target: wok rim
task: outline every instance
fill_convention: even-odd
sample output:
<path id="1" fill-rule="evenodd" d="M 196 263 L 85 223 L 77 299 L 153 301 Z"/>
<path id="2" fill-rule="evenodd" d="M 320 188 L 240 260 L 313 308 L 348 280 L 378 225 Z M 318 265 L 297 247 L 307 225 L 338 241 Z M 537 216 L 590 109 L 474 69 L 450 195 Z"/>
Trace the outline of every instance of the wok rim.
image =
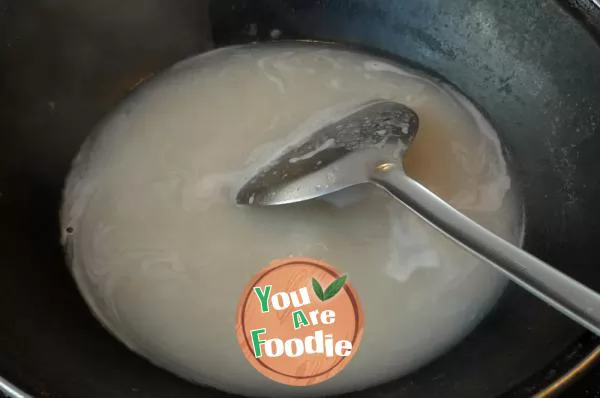
<path id="1" fill-rule="evenodd" d="M 590 369 L 600 361 L 600 345 L 596 345 L 594 349 L 583 358 L 549 384 L 536 393 L 531 396 L 534 398 L 547 398 L 555 396 L 560 393 L 563 392 L 582 376 L 587 373 Z M 9 398 L 33 398 L 36 396 L 27 393 L 16 385 L 12 383 L 4 377 L 0 375 L 0 393 L 4 394 Z M 526 386 L 537 378 L 542 377 L 546 371 L 542 371 L 542 375 L 533 375 L 527 378 L 521 385 Z"/>

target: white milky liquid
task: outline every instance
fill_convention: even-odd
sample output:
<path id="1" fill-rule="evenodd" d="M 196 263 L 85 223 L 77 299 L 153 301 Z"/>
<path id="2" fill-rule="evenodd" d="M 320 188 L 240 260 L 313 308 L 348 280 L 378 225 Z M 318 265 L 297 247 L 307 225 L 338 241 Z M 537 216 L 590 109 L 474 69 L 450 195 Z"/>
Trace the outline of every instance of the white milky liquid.
<path id="1" fill-rule="evenodd" d="M 394 99 L 411 107 L 420 115 L 421 129 L 405 160 L 406 172 L 485 226 L 512 242 L 520 243 L 522 225 L 519 208 L 495 132 L 460 95 L 414 73 L 369 56 L 311 45 L 248 46 L 224 49 L 184 61 L 143 86 L 98 128 L 93 138 L 82 149 L 67 182 L 62 213 L 63 239 L 71 260 L 72 271 L 83 296 L 104 325 L 125 344 L 154 363 L 192 381 L 239 394 L 269 396 L 313 396 L 362 389 L 403 376 L 438 357 L 471 331 L 495 303 L 507 282 L 499 273 L 453 244 L 381 191 L 371 187 L 335 195 L 331 202 L 316 201 L 271 208 L 238 207 L 232 199 L 243 180 L 251 175 L 257 162 L 324 120 L 330 111 L 374 98 Z M 357 355 L 341 373 L 325 383 L 307 388 L 291 388 L 271 381 L 258 373 L 244 358 L 235 336 L 235 315 L 240 294 L 252 276 L 271 261 L 288 256 L 307 256 L 324 260 L 348 274 L 361 299 L 366 319 L 364 338 Z"/>

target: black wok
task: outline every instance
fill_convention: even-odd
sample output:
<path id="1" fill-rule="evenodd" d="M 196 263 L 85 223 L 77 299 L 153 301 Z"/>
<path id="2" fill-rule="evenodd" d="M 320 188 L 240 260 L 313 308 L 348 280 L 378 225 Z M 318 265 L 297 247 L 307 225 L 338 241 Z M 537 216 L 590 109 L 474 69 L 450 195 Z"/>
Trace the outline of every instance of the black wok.
<path id="1" fill-rule="evenodd" d="M 497 0 L 219 0 L 211 3 L 195 0 L 0 0 L 0 360 L 1 390 L 9 390 L 9 383 L 36 397 L 93 398 L 223 396 L 218 392 L 191 385 L 153 366 L 128 351 L 99 326 L 82 301 L 66 269 L 59 241 L 58 212 L 62 185 L 71 160 L 93 125 L 141 80 L 179 60 L 212 47 L 257 40 L 308 38 L 342 42 L 399 57 L 446 78 L 481 106 L 501 134 L 526 206 L 526 250 L 600 291 L 600 47 L 595 40 L 600 14 L 592 1 Z M 408 377 L 356 395 L 388 397 L 458 397 L 529 396 L 542 391 L 559 391 L 599 357 L 598 341 L 569 320 L 512 285 L 493 312 L 468 338 L 440 359 Z"/>

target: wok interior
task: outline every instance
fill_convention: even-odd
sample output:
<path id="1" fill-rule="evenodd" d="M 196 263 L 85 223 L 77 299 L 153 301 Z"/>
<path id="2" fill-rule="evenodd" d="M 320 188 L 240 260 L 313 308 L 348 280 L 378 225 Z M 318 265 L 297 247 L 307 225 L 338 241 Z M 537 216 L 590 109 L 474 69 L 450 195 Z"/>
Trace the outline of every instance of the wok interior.
<path id="1" fill-rule="evenodd" d="M 126 350 L 94 320 L 77 292 L 66 267 L 58 238 L 58 212 L 63 181 L 74 155 L 94 124 L 141 80 L 183 58 L 213 47 L 281 35 L 288 39 L 309 38 L 348 43 L 402 57 L 446 78 L 483 108 L 501 135 L 524 199 L 526 219 L 526 249 L 593 288 L 600 289 L 600 278 L 596 265 L 596 236 L 600 236 L 597 182 L 600 178 L 597 156 L 600 149 L 600 60 L 598 47 L 586 30 L 553 1 L 522 2 L 513 0 L 503 2 L 464 0 L 440 3 L 433 0 L 408 1 L 354 0 L 346 2 L 274 0 L 204 2 L 192 0 L 133 0 L 129 2 L 60 0 L 53 2 L 9 1 L 0 11 L 0 141 L 0 260 L 2 327 L 0 331 L 0 374 L 35 395 L 63 397 L 102 397 L 221 396 L 217 391 L 205 391 L 156 368 Z M 524 382 L 524 396 L 543 384 L 548 371 L 562 372 L 596 341 L 582 337 L 582 329 L 512 285 L 491 315 L 461 344 L 435 363 L 404 379 L 377 388 L 379 393 L 409 397 L 430 396 L 443 391 L 446 397 L 491 396 L 503 394 Z M 542 379 L 527 380 L 537 373 Z"/>

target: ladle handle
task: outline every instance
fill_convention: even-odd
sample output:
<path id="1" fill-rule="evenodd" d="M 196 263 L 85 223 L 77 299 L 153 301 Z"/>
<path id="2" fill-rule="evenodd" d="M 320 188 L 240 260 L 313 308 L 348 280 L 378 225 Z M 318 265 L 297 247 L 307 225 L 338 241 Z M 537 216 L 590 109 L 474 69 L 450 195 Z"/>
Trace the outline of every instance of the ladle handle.
<path id="1" fill-rule="evenodd" d="M 391 164 L 380 165 L 371 177 L 371 182 L 381 187 L 434 227 L 475 255 L 489 262 L 518 284 L 556 309 L 596 334 L 600 336 L 600 294 L 599 294 L 489 231 L 455 209 L 419 183 L 407 176 L 399 165 Z"/>

